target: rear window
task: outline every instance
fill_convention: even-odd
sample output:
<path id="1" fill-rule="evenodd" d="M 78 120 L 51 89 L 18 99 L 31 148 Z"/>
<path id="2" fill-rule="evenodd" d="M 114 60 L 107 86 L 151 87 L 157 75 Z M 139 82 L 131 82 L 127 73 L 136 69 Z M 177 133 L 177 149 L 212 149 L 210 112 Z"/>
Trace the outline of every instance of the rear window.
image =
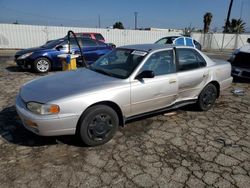
<path id="1" fill-rule="evenodd" d="M 94 34 L 94 35 L 97 41 L 98 40 L 103 40 L 104 42 L 104 37 L 100 34 Z"/>
<path id="2" fill-rule="evenodd" d="M 88 47 L 97 46 L 97 43 L 93 40 L 86 38 L 81 39 L 83 40 L 83 47 Z"/>

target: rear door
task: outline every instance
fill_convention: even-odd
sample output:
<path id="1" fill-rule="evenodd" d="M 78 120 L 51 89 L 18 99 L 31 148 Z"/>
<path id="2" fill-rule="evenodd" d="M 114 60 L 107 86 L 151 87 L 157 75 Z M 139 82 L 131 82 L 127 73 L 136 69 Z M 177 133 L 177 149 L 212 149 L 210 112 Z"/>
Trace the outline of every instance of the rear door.
<path id="1" fill-rule="evenodd" d="M 154 72 L 155 76 L 154 78 L 145 78 L 141 80 L 135 79 L 131 80 L 131 115 L 134 115 L 160 109 L 168 106 L 174 103 L 177 95 L 178 85 L 177 80 L 177 76 L 175 70 L 175 66 L 173 58 L 173 50 L 163 50 L 165 51 L 156 52 L 149 57 L 142 67 L 138 73 L 142 72 L 144 70 L 150 70 Z"/>
<path id="2" fill-rule="evenodd" d="M 178 48 L 176 49 L 177 59 L 177 74 L 179 86 L 178 96 L 177 101 L 184 100 L 192 99 L 198 95 L 201 89 L 207 81 L 208 77 L 209 77 L 209 73 L 206 67 L 206 63 L 204 59 L 195 49 L 191 48 Z"/>

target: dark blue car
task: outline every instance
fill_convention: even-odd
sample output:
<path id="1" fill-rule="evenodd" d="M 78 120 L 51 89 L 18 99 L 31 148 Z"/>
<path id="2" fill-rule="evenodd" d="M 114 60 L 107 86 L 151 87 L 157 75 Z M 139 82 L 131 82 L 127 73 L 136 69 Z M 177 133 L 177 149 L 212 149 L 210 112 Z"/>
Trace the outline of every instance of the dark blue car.
<path id="1" fill-rule="evenodd" d="M 42 73 L 47 72 L 52 69 L 58 69 L 62 68 L 62 64 L 60 60 L 57 56 L 60 54 L 68 53 L 68 46 L 66 37 L 61 39 L 54 40 L 49 42 L 42 46 L 34 48 L 31 48 L 19 51 L 15 55 L 15 60 L 18 66 L 24 69 L 33 69 L 34 71 Z M 88 64 L 90 64 L 97 60 L 101 56 L 111 51 L 112 50 L 111 46 L 110 46 L 105 43 L 87 38 L 78 38 L 77 39 L 81 47 L 83 54 L 84 58 Z M 78 53 L 80 52 L 75 40 L 72 38 L 70 41 L 70 49 L 71 53 Z M 78 65 L 82 63 L 79 58 L 77 61 Z"/>

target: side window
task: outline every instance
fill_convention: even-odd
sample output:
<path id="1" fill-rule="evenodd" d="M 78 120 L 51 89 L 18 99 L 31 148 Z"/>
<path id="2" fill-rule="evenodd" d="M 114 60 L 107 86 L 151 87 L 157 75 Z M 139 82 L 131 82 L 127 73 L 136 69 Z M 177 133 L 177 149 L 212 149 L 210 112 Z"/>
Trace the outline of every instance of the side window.
<path id="1" fill-rule="evenodd" d="M 100 34 L 94 34 L 94 35 L 97 41 L 98 40 L 104 41 L 104 37 Z"/>
<path id="2" fill-rule="evenodd" d="M 151 55 L 148 60 L 144 63 L 143 67 L 142 67 L 140 72 L 144 71 L 145 70 L 150 70 L 154 72 L 155 76 L 162 75 L 175 72 L 175 65 L 173 62 L 173 52 L 172 50 L 169 50 L 165 51 L 157 52 Z"/>
<path id="3" fill-rule="evenodd" d="M 107 46 L 107 44 L 99 41 L 96 41 L 99 46 Z"/>
<path id="4" fill-rule="evenodd" d="M 91 38 L 91 35 L 90 34 L 86 34 L 86 33 L 82 35 L 84 38 Z"/>
<path id="5" fill-rule="evenodd" d="M 193 47 L 194 46 L 193 42 L 191 38 L 186 38 L 188 37 L 185 38 L 186 42 L 186 46 L 192 46 Z"/>
<path id="6" fill-rule="evenodd" d="M 96 42 L 90 39 L 84 38 L 82 39 L 83 45 L 83 47 L 90 47 L 97 46 Z"/>
<path id="7" fill-rule="evenodd" d="M 180 37 L 174 40 L 174 44 L 180 45 L 184 45 L 184 37 Z"/>
<path id="8" fill-rule="evenodd" d="M 71 38 L 70 41 L 70 47 L 73 48 L 77 48 L 78 47 L 76 42 L 74 38 Z M 64 48 L 68 48 L 68 41 L 67 40 L 63 42 L 62 45 Z M 81 42 L 80 38 L 77 38 L 79 44 L 82 48 L 82 40 Z"/>
<path id="9" fill-rule="evenodd" d="M 196 51 L 193 49 L 177 49 L 178 56 L 179 60 L 179 66 L 178 70 L 181 71 L 191 70 L 194 69 L 206 66 L 206 63 L 202 56 Z"/>

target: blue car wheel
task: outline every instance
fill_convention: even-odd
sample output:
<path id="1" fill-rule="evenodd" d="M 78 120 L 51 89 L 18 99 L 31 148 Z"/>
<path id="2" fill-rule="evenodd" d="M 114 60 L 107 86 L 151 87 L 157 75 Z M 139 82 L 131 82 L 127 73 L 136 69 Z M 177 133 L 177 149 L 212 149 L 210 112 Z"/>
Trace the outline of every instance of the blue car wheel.
<path id="1" fill-rule="evenodd" d="M 50 60 L 44 57 L 43 57 L 36 59 L 34 63 L 34 70 L 39 73 L 45 73 L 49 71 L 50 71 L 51 67 L 51 63 Z"/>

